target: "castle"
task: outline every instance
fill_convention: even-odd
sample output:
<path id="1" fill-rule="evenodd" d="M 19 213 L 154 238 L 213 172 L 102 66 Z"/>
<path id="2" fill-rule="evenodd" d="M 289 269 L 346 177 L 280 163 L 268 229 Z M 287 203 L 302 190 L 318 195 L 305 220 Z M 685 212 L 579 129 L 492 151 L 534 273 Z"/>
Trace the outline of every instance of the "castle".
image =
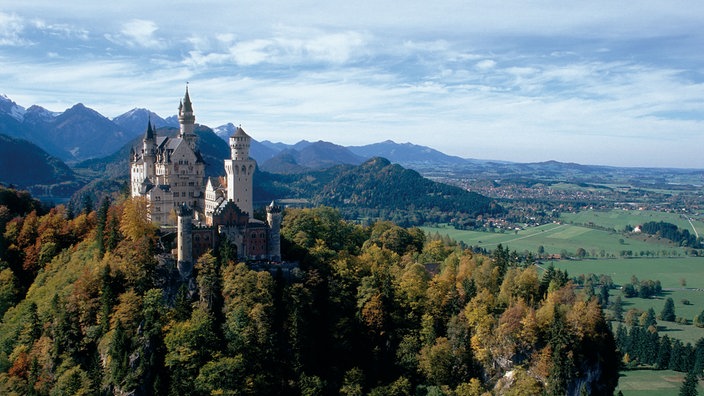
<path id="1" fill-rule="evenodd" d="M 159 136 L 149 121 L 140 149 L 132 147 L 130 154 L 131 172 L 131 197 L 144 197 L 147 203 L 149 220 L 166 228 L 176 226 L 178 266 L 182 274 L 189 274 L 195 259 L 224 239 L 236 246 L 238 259 L 280 261 L 280 236 L 281 210 L 273 201 L 267 208 L 267 222 L 253 219 L 253 178 L 256 162 L 249 157 L 251 139 L 240 126 L 229 139 L 231 158 L 224 161 L 225 177 L 205 179 L 205 163 L 198 148 L 198 138 L 195 132 L 195 117 L 187 86 L 185 94 L 178 107 L 179 133 L 177 137 Z"/>

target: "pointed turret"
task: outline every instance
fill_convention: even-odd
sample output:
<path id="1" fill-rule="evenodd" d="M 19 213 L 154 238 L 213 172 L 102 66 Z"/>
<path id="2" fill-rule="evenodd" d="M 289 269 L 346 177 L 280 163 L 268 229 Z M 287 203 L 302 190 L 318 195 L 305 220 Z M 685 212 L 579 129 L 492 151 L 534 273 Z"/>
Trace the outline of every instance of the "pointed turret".
<path id="1" fill-rule="evenodd" d="M 156 135 L 149 120 L 148 126 L 143 139 L 142 157 L 143 161 L 143 173 L 146 178 L 150 179 L 154 177 L 155 173 L 155 167 L 157 146 L 156 145 Z"/>
<path id="2" fill-rule="evenodd" d="M 145 131 L 144 141 L 151 140 L 155 140 L 156 136 L 155 132 L 152 126 L 151 120 L 149 117 L 148 126 L 146 132 Z"/>
<path id="3" fill-rule="evenodd" d="M 188 89 L 188 85 L 186 85 L 186 91 L 183 99 L 180 101 L 178 118 L 180 126 L 180 132 L 179 137 L 187 141 L 194 151 L 196 148 L 196 136 L 194 132 L 195 118 L 191 101 Z"/>

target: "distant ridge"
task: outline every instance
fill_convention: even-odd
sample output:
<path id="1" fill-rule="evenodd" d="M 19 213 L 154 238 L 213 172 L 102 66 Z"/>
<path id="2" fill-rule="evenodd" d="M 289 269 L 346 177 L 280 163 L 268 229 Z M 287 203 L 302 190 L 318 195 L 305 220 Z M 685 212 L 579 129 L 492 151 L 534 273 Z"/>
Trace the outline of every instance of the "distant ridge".
<path id="1" fill-rule="evenodd" d="M 76 180 L 73 172 L 65 163 L 49 154 L 31 142 L 21 139 L 17 139 L 0 133 L 0 182 L 21 186 L 25 188 L 39 184 L 45 184 L 49 185 Z"/>
<path id="2" fill-rule="evenodd" d="M 432 163 L 444 165 L 456 165 L 465 164 L 468 160 L 454 156 L 450 156 L 431 148 L 410 143 L 397 143 L 391 140 L 362 146 L 352 146 L 348 147 L 350 151 L 364 158 L 369 158 L 377 156 L 385 158 L 392 162 L 407 166 L 413 164 L 423 164 Z"/>
<path id="3" fill-rule="evenodd" d="M 260 167 L 263 170 L 275 173 L 300 173 L 313 170 L 325 169 L 336 165 L 345 164 L 357 165 L 363 162 L 364 158 L 354 154 L 347 148 L 327 142 L 319 141 L 314 143 L 297 145 L 301 149 L 291 148 L 282 151 L 272 158 L 264 162 Z"/>
<path id="4" fill-rule="evenodd" d="M 151 111 L 143 108 L 135 108 L 127 112 L 112 119 L 112 121 L 123 129 L 127 135 L 132 137 L 140 135 L 145 131 L 148 122 L 151 121 L 152 125 L 157 128 L 168 127 L 174 127 L 178 128 L 179 124 L 176 122 L 175 124 L 167 121 Z"/>

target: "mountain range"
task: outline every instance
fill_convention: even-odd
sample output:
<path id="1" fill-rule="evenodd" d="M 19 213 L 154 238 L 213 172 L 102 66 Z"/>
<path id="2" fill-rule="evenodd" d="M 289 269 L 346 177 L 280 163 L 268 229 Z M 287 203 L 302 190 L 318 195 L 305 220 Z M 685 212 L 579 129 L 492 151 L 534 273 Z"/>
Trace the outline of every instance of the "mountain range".
<path id="1" fill-rule="evenodd" d="M 10 184 L 31 185 L 52 184 L 75 181 L 75 174 L 67 165 L 32 143 L 27 141 L 0 134 L 0 181 Z"/>
<path id="2" fill-rule="evenodd" d="M 32 165 L 38 170 L 34 173 L 47 172 L 41 177 L 34 176 L 7 178 L 8 166 L 0 176 L 0 182 L 29 187 L 39 182 L 60 183 L 67 181 L 68 173 L 60 169 L 68 169 L 67 164 L 77 171 L 89 173 L 78 178 L 86 183 L 98 176 L 125 177 L 129 176 L 128 155 L 130 147 L 139 146 L 148 121 L 162 133 L 172 135 L 177 132 L 178 122 L 176 116 L 163 118 L 147 109 L 137 108 L 111 119 L 79 103 L 61 113 L 53 112 L 36 105 L 26 109 L 5 96 L 0 94 L 0 133 L 12 139 L 13 147 L 32 144 L 26 151 L 36 153 L 38 148 L 47 153 L 34 154 Z M 489 180 L 500 178 L 523 177 L 540 180 L 546 178 L 568 179 L 578 176 L 599 174 L 608 178 L 616 174 L 624 174 L 636 180 L 657 175 L 664 180 L 675 180 L 670 176 L 699 170 L 672 170 L 668 173 L 662 170 L 642 168 L 624 168 L 560 163 L 555 161 L 527 164 L 462 158 L 448 155 L 428 147 L 407 143 L 398 143 L 388 140 L 370 145 L 345 147 L 324 141 L 312 142 L 303 140 L 295 144 L 253 140 L 249 152 L 263 171 L 280 174 L 302 174 L 343 164 L 358 165 L 374 157 L 383 157 L 394 163 L 417 171 L 427 177 L 442 179 L 448 177 L 479 177 Z M 229 123 L 212 129 L 203 125 L 198 125 L 197 132 L 201 140 L 201 149 L 207 164 L 206 171 L 209 176 L 223 174 L 222 159 L 229 156 L 228 138 L 234 133 L 235 124 Z M 256 131 L 249 131 L 256 137 Z"/>
<path id="3" fill-rule="evenodd" d="M 167 127 L 178 128 L 177 116 L 163 118 L 147 109 L 136 108 L 112 119 L 106 117 L 80 103 L 62 112 L 53 112 L 36 105 L 26 109 L 3 95 L 0 99 L 0 133 L 16 138 L 24 139 L 37 145 L 51 155 L 67 163 L 74 163 L 109 156 L 143 134 L 149 121 L 157 128 Z M 345 147 L 322 141 L 314 142 L 302 141 L 293 145 L 265 141 L 253 143 L 250 152 L 264 170 L 283 173 L 295 173 L 318 169 L 340 164 L 359 164 L 372 157 L 380 156 L 407 167 L 411 165 L 456 165 L 468 160 L 457 157 L 448 156 L 433 149 L 408 143 L 400 144 L 390 141 L 365 146 Z M 213 133 L 226 142 L 234 132 L 235 126 L 231 123 L 212 128 Z"/>

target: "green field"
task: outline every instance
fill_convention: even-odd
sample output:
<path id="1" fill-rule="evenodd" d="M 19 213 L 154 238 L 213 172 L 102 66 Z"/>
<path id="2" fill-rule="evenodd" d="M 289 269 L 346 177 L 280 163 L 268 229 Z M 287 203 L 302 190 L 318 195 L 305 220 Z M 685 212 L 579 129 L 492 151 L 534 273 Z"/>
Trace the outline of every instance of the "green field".
<path id="1" fill-rule="evenodd" d="M 677 396 L 686 374 L 668 370 L 657 371 L 651 370 L 635 370 L 633 371 L 622 371 L 618 386 L 615 392 L 616 393 L 620 390 L 624 396 L 634 395 L 645 396 Z M 697 390 L 700 394 L 704 394 L 704 389 L 700 380 Z"/>
<path id="2" fill-rule="evenodd" d="M 661 295 L 648 299 L 622 297 L 624 311 L 634 308 L 644 311 L 652 307 L 658 315 L 662 310 L 666 298 L 671 297 L 675 304 L 675 314 L 691 321 L 695 316 L 700 314 L 704 308 L 704 257 L 692 258 L 609 259 L 603 260 L 560 260 L 552 262 L 555 267 L 567 271 L 572 278 L 581 274 L 605 274 L 611 276 L 615 284 L 620 285 L 630 282 L 632 274 L 640 280 L 652 279 L 660 281 L 664 290 Z M 658 327 L 660 334 L 694 344 L 698 340 L 704 336 L 704 328 L 699 328 L 693 325 L 683 325 L 672 322 L 658 321 Z M 621 294 L 620 289 L 612 289 L 611 294 L 612 299 Z M 690 304 L 686 305 L 682 303 L 683 299 L 689 300 Z M 686 286 L 681 286 L 684 278 Z"/>
<path id="3" fill-rule="evenodd" d="M 681 280 L 686 279 L 686 288 L 699 288 L 704 290 L 704 257 L 681 257 L 677 258 L 632 258 L 596 260 L 554 260 L 554 267 L 567 270 L 572 276 L 584 273 L 606 274 L 611 276 L 615 283 L 619 285 L 630 282 L 632 275 L 636 275 L 641 280 L 645 279 L 660 280 L 663 289 L 682 288 Z"/>
<path id="4" fill-rule="evenodd" d="M 560 216 L 565 222 L 577 224 L 593 224 L 597 226 L 621 231 L 628 225 L 634 226 L 652 221 L 657 222 L 662 221 L 677 225 L 680 228 L 689 230 L 691 234 L 695 229 L 699 236 L 704 236 L 704 222 L 701 217 L 695 218 L 694 216 L 675 213 L 644 210 L 625 210 L 616 209 L 608 211 L 602 211 L 590 210 L 573 213 L 562 213 Z M 692 218 L 691 224 L 687 219 Z"/>
<path id="5" fill-rule="evenodd" d="M 450 226 L 428 227 L 421 227 L 425 232 L 434 235 L 436 232 L 441 235 L 446 235 L 457 241 L 462 241 L 468 245 L 477 246 L 490 250 L 501 244 L 519 252 L 527 251 L 537 253 L 539 246 L 543 246 L 545 254 L 559 254 L 566 251 L 570 255 L 574 255 L 579 248 L 584 248 L 590 257 L 602 257 L 606 255 L 617 258 L 623 250 L 628 250 L 638 255 L 642 252 L 653 252 L 665 255 L 671 255 L 684 254 L 682 249 L 671 246 L 665 243 L 653 243 L 629 238 L 621 234 L 576 225 L 552 223 L 517 231 L 495 232 L 484 232 L 457 230 Z"/>

